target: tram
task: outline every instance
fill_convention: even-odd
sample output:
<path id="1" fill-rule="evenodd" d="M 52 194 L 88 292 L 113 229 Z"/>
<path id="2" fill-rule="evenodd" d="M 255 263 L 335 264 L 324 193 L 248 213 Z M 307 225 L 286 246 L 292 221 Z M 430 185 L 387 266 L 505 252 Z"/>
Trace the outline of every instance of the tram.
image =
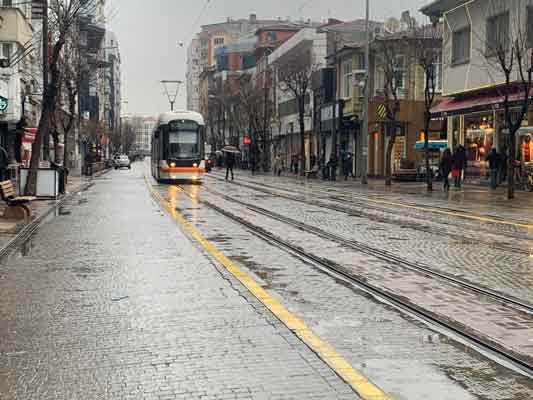
<path id="1" fill-rule="evenodd" d="M 184 180 L 193 181 L 201 181 L 206 169 L 205 152 L 205 124 L 201 114 L 190 111 L 165 112 L 159 116 L 152 135 L 151 156 L 151 169 L 153 177 L 159 182 Z"/>

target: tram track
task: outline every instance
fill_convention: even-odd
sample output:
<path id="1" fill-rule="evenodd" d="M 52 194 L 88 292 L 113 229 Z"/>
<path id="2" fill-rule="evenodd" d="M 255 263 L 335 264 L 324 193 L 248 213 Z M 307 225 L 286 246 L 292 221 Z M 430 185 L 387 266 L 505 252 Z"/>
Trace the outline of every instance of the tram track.
<path id="1" fill-rule="evenodd" d="M 329 204 L 323 201 L 309 200 L 300 197 L 301 193 L 291 195 L 278 191 L 280 190 L 287 192 L 291 190 L 285 189 L 274 188 L 275 190 L 266 189 L 273 185 L 263 184 L 259 187 L 254 184 L 238 182 L 232 182 L 232 184 L 240 186 L 276 197 L 282 198 L 308 205 L 316 206 L 333 211 L 345 213 L 350 216 L 354 216 L 385 224 L 398 224 L 398 222 L 386 217 L 380 217 L 361 210 L 357 210 L 353 208 L 353 202 L 335 197 L 326 199 L 338 203 L 346 204 L 346 206 Z M 482 238 L 462 235 L 453 233 L 443 230 L 439 230 L 417 223 L 406 223 L 401 225 L 417 231 L 440 236 L 446 236 L 462 243 L 468 243 L 483 244 L 492 248 L 530 257 L 531 252 L 523 248 L 486 240 Z M 369 206 L 367 204 L 357 203 L 362 208 L 370 208 L 387 214 L 391 214 L 394 212 L 383 207 Z M 505 233 L 505 237 L 511 239 L 524 240 L 529 241 L 532 239 L 523 235 Z M 210 175 L 210 178 L 220 181 L 224 181 L 224 179 Z M 442 225 L 451 225 L 443 222 Z"/>
<path id="2" fill-rule="evenodd" d="M 199 199 L 197 195 L 189 193 L 183 186 L 178 185 L 179 190 L 194 201 L 203 205 L 248 229 L 251 233 L 267 242 L 309 262 L 327 274 L 341 279 L 345 282 L 360 288 L 376 297 L 417 318 L 437 327 L 451 335 L 464 341 L 484 355 L 489 355 L 501 364 L 510 366 L 533 378 L 533 363 L 530 358 L 525 358 L 509 349 L 483 335 L 476 335 L 470 328 L 459 323 L 453 324 L 445 317 L 424 309 L 403 296 L 399 296 L 388 290 L 376 286 L 370 283 L 363 277 L 355 274 L 336 262 L 317 256 L 285 240 L 231 212 L 207 200 Z M 203 189 L 227 200 L 245 206 L 255 212 L 297 228 L 347 246 L 354 250 L 412 270 L 412 266 L 400 265 L 404 260 L 398 257 L 389 257 L 390 255 L 365 246 L 359 246 L 355 243 L 298 222 L 252 205 L 233 199 L 203 187 Z M 518 312 L 533 314 L 533 306 L 457 279 L 415 267 L 416 272 L 436 277 L 459 286 L 463 288 L 488 297 Z"/>

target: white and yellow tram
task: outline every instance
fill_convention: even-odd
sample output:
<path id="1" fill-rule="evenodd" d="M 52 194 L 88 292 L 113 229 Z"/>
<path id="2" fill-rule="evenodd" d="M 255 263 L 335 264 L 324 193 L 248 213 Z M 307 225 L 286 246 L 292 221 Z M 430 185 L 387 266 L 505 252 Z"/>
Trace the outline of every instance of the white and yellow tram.
<path id="1" fill-rule="evenodd" d="M 158 181 L 174 181 L 181 180 L 200 181 L 206 171 L 205 150 L 205 124 L 201 114 L 190 111 L 165 112 L 159 116 L 156 126 L 152 135 L 151 168 L 153 177 Z"/>

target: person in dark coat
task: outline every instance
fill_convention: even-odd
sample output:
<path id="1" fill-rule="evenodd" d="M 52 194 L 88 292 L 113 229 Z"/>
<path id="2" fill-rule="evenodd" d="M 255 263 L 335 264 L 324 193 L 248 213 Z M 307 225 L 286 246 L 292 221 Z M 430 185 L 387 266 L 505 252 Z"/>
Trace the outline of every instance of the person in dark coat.
<path id="1" fill-rule="evenodd" d="M 507 180 L 508 163 L 508 159 L 507 150 L 505 147 L 500 154 L 500 169 L 499 182 L 500 184 L 505 181 Z"/>
<path id="2" fill-rule="evenodd" d="M 328 161 L 330 172 L 330 180 L 332 181 L 336 181 L 337 163 L 338 165 L 337 157 L 335 153 L 333 151 L 330 156 L 329 163 Z"/>
<path id="3" fill-rule="evenodd" d="M 234 178 L 234 174 L 233 169 L 235 162 L 235 157 L 234 153 L 230 152 L 226 152 L 225 155 L 226 175 L 225 179 L 227 181 L 229 177 L 229 173 L 231 172 L 231 179 L 233 182 Z"/>
<path id="4" fill-rule="evenodd" d="M 450 187 L 449 176 L 452 171 L 452 154 L 450 149 L 446 149 L 443 153 L 440 163 L 439 169 L 441 174 L 443 178 L 443 187 L 444 191 L 449 191 Z"/>
<path id="5" fill-rule="evenodd" d="M 343 164 L 343 169 L 345 178 L 345 182 L 347 180 L 349 176 L 353 176 L 352 167 L 353 169 L 353 161 L 351 153 L 347 153 L 344 159 Z"/>
<path id="6" fill-rule="evenodd" d="M 452 160 L 452 172 L 454 179 L 454 185 L 457 189 L 461 187 L 462 177 L 463 172 L 466 168 L 467 161 L 466 158 L 466 149 L 460 144 L 456 149 L 453 155 Z"/>
<path id="7" fill-rule="evenodd" d="M 493 148 L 489 154 L 486 158 L 486 160 L 489 164 L 490 176 L 490 185 L 492 189 L 496 189 L 498 185 L 498 175 L 500 168 L 501 158 L 496 149 L 497 148 Z"/>
<path id="8" fill-rule="evenodd" d="M 4 181 L 8 179 L 8 173 L 9 157 L 7 152 L 4 148 L 0 146 L 0 181 Z"/>

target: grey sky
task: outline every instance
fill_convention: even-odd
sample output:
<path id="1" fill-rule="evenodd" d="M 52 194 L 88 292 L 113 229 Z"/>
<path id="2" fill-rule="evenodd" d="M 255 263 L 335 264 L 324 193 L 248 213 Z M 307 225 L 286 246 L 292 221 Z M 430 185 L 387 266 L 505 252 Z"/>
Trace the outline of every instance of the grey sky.
<path id="1" fill-rule="evenodd" d="M 186 47 L 192 37 L 192 33 L 199 31 L 201 24 L 223 21 L 228 17 L 239 18 L 255 13 L 260 18 L 290 17 L 294 19 L 302 17 L 319 21 L 330 16 L 344 21 L 364 17 L 364 0 L 210 0 L 204 14 L 199 14 L 208 0 L 109 0 L 108 13 L 111 17 L 109 22 L 110 28 L 117 34 L 122 54 L 123 88 L 123 98 L 129 102 L 123 105 L 123 113 L 134 113 L 153 115 L 168 110 L 169 106 L 159 80 L 185 79 L 186 67 Z M 389 16 L 400 16 L 401 11 L 409 9 L 414 12 L 431 1 L 427 0 L 371 0 L 371 18 L 382 20 Z M 184 108 L 186 104 L 184 85 L 180 90 L 177 107 Z M 187 42 L 182 49 L 177 45 L 180 41 Z M 192 24 L 202 15 L 197 25 Z M 302 12 L 298 11 L 302 5 Z"/>

